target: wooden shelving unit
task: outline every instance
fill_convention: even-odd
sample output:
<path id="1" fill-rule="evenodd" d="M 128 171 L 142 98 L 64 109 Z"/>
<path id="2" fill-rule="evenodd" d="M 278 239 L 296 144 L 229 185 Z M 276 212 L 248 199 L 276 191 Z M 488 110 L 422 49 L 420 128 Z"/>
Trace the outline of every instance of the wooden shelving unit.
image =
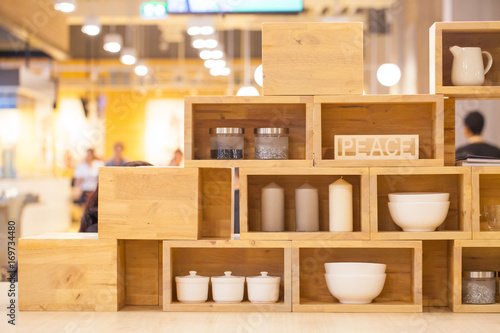
<path id="1" fill-rule="evenodd" d="M 379 166 L 406 166 L 410 167 L 425 166 L 443 166 L 444 156 L 444 120 L 443 97 L 438 95 L 377 95 L 347 96 L 314 96 L 314 145 L 315 165 L 321 167 L 347 167 L 358 166 L 362 167 Z M 419 159 L 415 160 L 334 160 L 334 135 L 359 135 L 387 135 L 408 134 L 419 135 Z"/>
<path id="2" fill-rule="evenodd" d="M 422 241 L 408 241 L 404 242 L 392 241 L 292 241 L 292 280 L 293 312 L 422 312 Z M 342 304 L 329 293 L 324 276 L 325 272 L 324 266 L 325 262 L 366 262 L 383 263 L 387 265 L 386 272 L 387 276 L 383 291 L 371 304 L 358 305 Z"/>
<path id="3" fill-rule="evenodd" d="M 492 231 L 488 229 L 488 225 L 484 215 L 484 205 L 500 205 L 500 167 L 472 167 L 472 221 L 473 239 L 494 240 L 500 240 L 500 231 Z"/>
<path id="4" fill-rule="evenodd" d="M 204 97 L 185 97 L 185 167 L 307 167 L 313 165 L 312 137 L 313 133 L 312 96 L 264 96 L 248 97 L 226 96 L 208 96 Z M 289 128 L 289 160 L 255 160 L 254 135 L 253 130 L 258 127 L 284 127 Z M 209 129 L 215 127 L 240 127 L 245 128 L 244 140 L 245 144 L 244 159 L 238 160 L 210 160 L 210 140 Z"/>
<path id="5" fill-rule="evenodd" d="M 232 180 L 232 170 L 228 168 L 177 168 L 155 167 L 108 167 L 100 169 L 99 182 L 99 238 L 130 239 L 153 239 L 157 240 L 172 239 L 230 239 L 232 232 L 232 199 L 233 195 Z"/>
<path id="6" fill-rule="evenodd" d="M 452 300 L 452 308 L 454 312 L 477 312 L 481 313 L 485 312 L 496 313 L 500 313 L 500 303 L 490 304 L 462 304 L 462 272 L 466 270 L 489 270 L 500 271 L 500 240 L 459 240 L 454 242 L 452 249 L 452 262 L 453 268 L 452 272 L 453 290 L 451 294 Z"/>
<path id="7" fill-rule="evenodd" d="M 370 236 L 369 227 L 369 168 L 301 168 L 251 169 L 241 168 L 240 173 L 240 231 L 241 239 L 252 240 L 314 240 L 318 241 L 327 240 L 368 240 Z M 353 232 L 329 232 L 329 184 L 342 177 L 353 186 Z M 261 189 L 272 181 L 285 189 L 285 232 L 262 232 L 260 223 L 261 215 Z M 307 182 L 318 189 L 319 198 L 320 232 L 295 232 L 295 189 Z"/>
<path id="8" fill-rule="evenodd" d="M 370 205 L 371 239 L 384 240 L 388 239 L 397 240 L 404 239 L 408 240 L 439 239 L 472 239 L 471 224 L 471 170 L 467 167 L 431 167 L 427 168 L 370 168 Z M 388 209 L 388 194 L 396 192 L 450 192 L 450 208 L 445 222 L 433 232 L 404 232 L 393 222 Z"/>
<path id="9" fill-rule="evenodd" d="M 291 312 L 291 242 L 281 241 L 229 241 L 163 241 L 163 257 L 165 261 L 163 268 L 163 288 L 164 292 L 163 311 L 210 311 L 235 312 Z M 270 276 L 281 276 L 280 293 L 278 302 L 273 304 L 253 304 L 249 302 L 245 285 L 245 294 L 243 302 L 238 304 L 219 304 L 213 301 L 211 291 L 211 284 L 209 288 L 209 297 L 207 302 L 198 304 L 184 304 L 177 301 L 175 281 L 175 276 L 188 275 L 189 270 L 196 270 L 200 276 L 222 276 L 225 271 L 230 270 L 235 276 L 257 276 L 262 271 L 268 271 Z"/>
<path id="10" fill-rule="evenodd" d="M 500 98 L 500 78 L 498 74 L 500 66 L 500 51 L 497 46 L 500 42 L 500 22 L 497 21 L 493 22 L 436 22 L 430 29 L 430 93 L 441 94 L 451 97 L 465 99 L 483 99 Z M 489 72 L 485 75 L 485 83 L 481 86 L 453 86 L 451 82 L 451 72 L 453 56 L 449 50 L 450 47 L 457 45 L 463 47 L 480 47 L 482 50 L 490 52 L 493 58 L 493 65 Z"/>

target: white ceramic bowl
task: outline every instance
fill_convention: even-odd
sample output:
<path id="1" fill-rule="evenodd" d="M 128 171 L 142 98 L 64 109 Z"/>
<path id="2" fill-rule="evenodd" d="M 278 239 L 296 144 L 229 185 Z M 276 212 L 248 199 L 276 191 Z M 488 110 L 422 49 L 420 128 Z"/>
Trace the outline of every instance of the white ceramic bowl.
<path id="1" fill-rule="evenodd" d="M 391 202 L 442 202 L 449 201 L 449 193 L 427 192 L 401 192 L 399 193 L 392 193 L 388 194 L 389 200 Z"/>
<path id="2" fill-rule="evenodd" d="M 433 231 L 444 222 L 448 213 L 450 202 L 446 201 L 447 202 L 388 202 L 389 211 L 394 222 L 405 231 Z"/>
<path id="3" fill-rule="evenodd" d="M 325 268 L 326 274 L 345 275 L 375 275 L 384 274 L 386 269 L 386 264 L 372 263 L 346 262 L 335 262 L 333 263 L 325 263 Z"/>
<path id="4" fill-rule="evenodd" d="M 375 298 L 379 296 L 383 289 L 386 278 L 386 274 L 370 275 L 335 275 L 325 274 L 325 277 L 329 291 L 334 297 L 338 299 L 340 303 L 347 304 L 367 304 L 372 302 Z"/>

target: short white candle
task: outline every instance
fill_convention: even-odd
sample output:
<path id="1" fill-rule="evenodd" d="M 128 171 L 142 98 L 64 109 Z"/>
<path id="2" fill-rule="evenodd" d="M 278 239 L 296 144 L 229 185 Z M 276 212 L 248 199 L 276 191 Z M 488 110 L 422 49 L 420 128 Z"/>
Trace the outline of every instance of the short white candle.
<path id="1" fill-rule="evenodd" d="M 284 213 L 285 209 L 285 200 L 284 189 L 274 183 L 271 183 L 261 189 L 261 230 L 268 232 L 277 232 L 284 231 L 285 223 Z"/>
<path id="2" fill-rule="evenodd" d="M 295 189 L 295 231 L 310 232 L 319 231 L 319 211 L 318 190 L 314 187 L 307 183 Z"/>
<path id="3" fill-rule="evenodd" d="M 329 230 L 338 232 L 341 231 L 353 231 L 353 208 L 352 185 L 343 179 L 338 179 L 338 180 L 329 185 Z"/>

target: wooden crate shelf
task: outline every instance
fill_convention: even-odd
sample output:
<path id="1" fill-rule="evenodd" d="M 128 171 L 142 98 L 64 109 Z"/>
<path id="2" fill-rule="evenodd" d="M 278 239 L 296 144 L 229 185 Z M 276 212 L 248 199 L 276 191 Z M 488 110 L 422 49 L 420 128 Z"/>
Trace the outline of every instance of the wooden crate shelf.
<path id="1" fill-rule="evenodd" d="M 370 168 L 370 207 L 371 239 L 383 240 L 388 239 L 396 240 L 443 239 L 472 239 L 471 224 L 471 170 L 467 167 L 422 167 L 418 168 Z M 445 222 L 433 232 L 405 232 L 393 222 L 388 209 L 388 194 L 396 192 L 450 192 L 450 208 Z"/>
<path id="2" fill-rule="evenodd" d="M 203 312 L 208 311 L 231 312 L 291 312 L 291 243 L 284 241 L 219 241 L 164 241 L 163 246 L 163 256 L 164 260 L 163 271 L 163 294 L 163 311 L 194 311 Z M 175 277 L 187 275 L 190 270 L 196 270 L 200 276 L 222 276 L 224 271 L 231 270 L 235 276 L 258 276 L 261 271 L 268 271 L 270 276 L 281 276 L 280 293 L 278 302 L 273 304 L 253 304 L 249 302 L 245 285 L 245 294 L 243 302 L 238 304 L 218 304 L 213 301 L 210 283 L 208 301 L 200 304 L 184 304 L 177 301 L 175 281 Z"/>
<path id="3" fill-rule="evenodd" d="M 392 241 L 326 241 L 322 242 L 308 241 L 292 241 L 292 252 L 293 312 L 422 312 L 422 241 L 408 241 L 404 242 Z M 329 293 L 324 276 L 325 272 L 324 266 L 325 262 L 366 262 L 383 263 L 387 265 L 386 272 L 387 276 L 383 291 L 371 304 L 359 305 L 342 304 Z"/>
<path id="4" fill-rule="evenodd" d="M 241 168 L 240 173 L 240 238 L 248 240 L 348 240 L 354 239 L 368 240 L 370 235 L 369 228 L 369 168 L 313 168 L 251 169 Z M 342 177 L 353 186 L 353 232 L 329 232 L 329 184 Z M 261 192 L 262 188 L 272 181 L 285 189 L 285 232 L 261 232 Z M 295 189 L 307 182 L 317 188 L 319 196 L 320 232 L 295 232 Z"/>
<path id="5" fill-rule="evenodd" d="M 433 308 L 430 311 L 446 308 L 451 308 L 451 295 L 453 282 L 451 279 L 452 267 L 450 246 L 453 247 L 453 240 L 423 240 L 423 268 L 422 272 L 423 296 L 423 307 Z"/>
<path id="6" fill-rule="evenodd" d="M 207 96 L 203 97 L 185 97 L 185 166 L 209 167 L 305 167 L 313 165 L 312 136 L 313 109 L 312 97 L 292 96 L 288 97 L 282 96 L 273 97 L 265 96 L 247 97 L 227 96 Z M 253 129 L 259 127 L 284 127 L 289 128 L 289 160 L 255 160 L 254 135 Z M 210 159 L 210 140 L 209 129 L 216 127 L 240 127 L 245 128 L 244 140 L 245 144 L 244 159 L 238 160 L 216 160 Z"/>
<path id="7" fill-rule="evenodd" d="M 500 205 L 500 167 L 472 167 L 472 221 L 473 239 L 483 239 L 500 240 L 500 231 L 492 231 L 488 229 L 488 225 L 484 215 L 484 205 Z"/>
<path id="8" fill-rule="evenodd" d="M 228 168 L 179 168 L 157 167 L 106 167 L 100 169 L 99 180 L 99 238 L 130 239 L 154 239 L 158 240 L 171 239 L 230 239 L 232 232 L 232 199 L 233 195 L 232 180 L 232 170 Z"/>
<path id="9" fill-rule="evenodd" d="M 500 98 L 500 51 L 498 48 L 500 41 L 500 22 L 437 22 L 432 25 L 429 32 L 430 36 L 430 93 L 443 94 L 447 96 L 458 98 L 469 99 Z M 457 45 L 463 47 L 480 47 L 481 50 L 490 52 L 493 58 L 493 65 L 489 72 L 485 75 L 485 83 L 481 86 L 453 86 L 451 82 L 451 72 L 453 56 L 449 50 L 450 47 Z"/>
<path id="10" fill-rule="evenodd" d="M 366 95 L 362 96 L 314 96 L 314 146 L 315 166 L 339 167 L 352 166 L 443 166 L 444 160 L 444 122 L 443 97 L 439 95 Z M 334 135 L 359 135 L 400 135 L 404 134 L 419 135 L 419 159 L 415 160 L 335 160 Z"/>
<path id="11" fill-rule="evenodd" d="M 470 304 L 462 304 L 462 272 L 466 270 L 487 270 L 500 271 L 500 240 L 456 240 L 452 248 L 453 264 L 453 281 L 452 308 L 454 312 L 481 312 L 500 313 L 500 303 L 480 305 Z"/>

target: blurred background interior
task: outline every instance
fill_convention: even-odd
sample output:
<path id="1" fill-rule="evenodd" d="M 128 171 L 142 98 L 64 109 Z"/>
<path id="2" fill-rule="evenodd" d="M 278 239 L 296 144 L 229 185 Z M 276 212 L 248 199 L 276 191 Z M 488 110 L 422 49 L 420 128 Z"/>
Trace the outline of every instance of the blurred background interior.
<path id="1" fill-rule="evenodd" d="M 9 218 L 17 219 L 19 236 L 31 236 L 46 232 L 77 231 L 82 207 L 72 202 L 79 196 L 72 185 L 75 167 L 87 157 L 89 148 L 94 149 L 95 156 L 105 162 L 111 159 L 144 160 L 156 165 L 182 165 L 183 135 L 183 96 L 188 95 L 216 95 L 261 94 L 261 22 L 364 22 L 364 89 L 366 94 L 424 94 L 429 92 L 429 28 L 435 21 L 488 21 L 500 19 L 500 0 L 286 0 L 282 1 L 208 0 L 189 1 L 95 0 L 1 0 L 0 6 L 0 220 L 3 227 Z M 485 139 L 494 143 L 500 143 L 498 101 L 474 101 L 457 102 L 456 146 L 465 144 L 462 119 L 469 110 L 480 109 L 486 117 Z M 384 79 L 392 79 L 395 72 L 389 71 L 377 78 L 377 70 L 384 63 L 396 64 L 402 74 L 398 82 L 390 87 L 384 86 Z M 122 142 L 122 156 L 115 156 L 117 142 Z M 219 8 L 229 13 L 207 13 Z M 7 229 L 2 227 L 2 238 Z"/>

